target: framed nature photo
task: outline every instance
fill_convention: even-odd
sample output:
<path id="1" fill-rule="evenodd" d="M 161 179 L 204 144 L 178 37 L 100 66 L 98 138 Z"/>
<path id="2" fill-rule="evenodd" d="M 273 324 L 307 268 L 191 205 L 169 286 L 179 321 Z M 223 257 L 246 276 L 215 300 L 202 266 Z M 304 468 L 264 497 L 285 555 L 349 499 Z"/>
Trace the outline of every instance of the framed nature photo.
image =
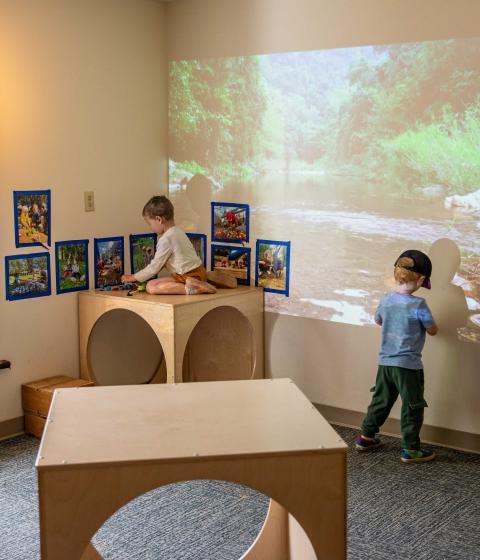
<path id="1" fill-rule="evenodd" d="M 15 241 L 16 247 L 50 245 L 51 217 L 51 201 L 50 190 L 30 190 L 26 191 L 14 191 L 14 211 L 15 233 Z"/>
<path id="2" fill-rule="evenodd" d="M 206 255 L 207 247 L 206 249 L 207 241 L 207 237 L 205 234 L 195 233 L 186 233 L 191 242 L 197 254 L 201 259 L 204 267 L 206 268 L 206 262 L 207 260 Z"/>
<path id="3" fill-rule="evenodd" d="M 152 233 L 145 233 L 147 234 L 130 235 L 130 251 L 131 273 L 134 274 L 149 265 L 155 254 L 157 238 L 156 234 Z"/>
<path id="4" fill-rule="evenodd" d="M 290 242 L 266 240 L 257 240 L 256 245 L 256 261 L 255 286 L 263 287 L 266 292 L 271 292 L 289 295 L 289 279 L 290 257 Z"/>
<path id="5" fill-rule="evenodd" d="M 244 243 L 249 241 L 249 206 L 246 204 L 212 202 L 212 242 L 217 241 L 227 243 Z"/>
<path id="6" fill-rule="evenodd" d="M 124 237 L 111 237 L 105 238 L 94 239 L 95 284 L 95 288 L 102 288 L 108 286 L 117 285 L 121 283 L 121 277 L 124 273 Z"/>
<path id="7" fill-rule="evenodd" d="M 50 255 L 44 252 L 21 255 L 5 256 L 5 263 L 6 295 L 7 300 L 14 300 L 46 296 L 51 295 Z"/>
<path id="8" fill-rule="evenodd" d="M 237 247 L 218 245 L 211 245 L 211 270 L 217 270 L 229 273 L 237 279 L 238 284 L 245 285 L 250 285 L 250 271 L 251 249 L 247 247 Z"/>
<path id="9" fill-rule="evenodd" d="M 66 293 L 74 291 L 85 290 L 89 289 L 88 247 L 89 240 L 73 240 L 69 241 L 55 242 L 56 287 L 57 294 Z"/>

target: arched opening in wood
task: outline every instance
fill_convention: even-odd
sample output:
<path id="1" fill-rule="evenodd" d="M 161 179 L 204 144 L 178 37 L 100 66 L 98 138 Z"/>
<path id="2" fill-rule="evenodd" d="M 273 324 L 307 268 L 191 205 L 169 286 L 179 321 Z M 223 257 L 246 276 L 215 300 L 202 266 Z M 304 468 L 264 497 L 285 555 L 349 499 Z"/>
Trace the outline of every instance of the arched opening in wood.
<path id="1" fill-rule="evenodd" d="M 163 350 L 160 342 L 154 331 L 146 321 L 134 312 L 123 309 L 114 309 L 107 312 L 100 317 L 92 328 L 88 341 L 87 356 L 89 372 L 96 384 L 101 386 L 142 384 L 156 382 L 166 382 L 166 370 Z"/>
<path id="2" fill-rule="evenodd" d="M 185 350 L 183 362 L 183 381 L 212 381 L 243 380 L 253 378 L 256 359 L 256 352 L 254 331 L 250 322 L 238 309 L 230 306 L 221 306 L 210 311 L 200 319 L 191 333 Z"/>

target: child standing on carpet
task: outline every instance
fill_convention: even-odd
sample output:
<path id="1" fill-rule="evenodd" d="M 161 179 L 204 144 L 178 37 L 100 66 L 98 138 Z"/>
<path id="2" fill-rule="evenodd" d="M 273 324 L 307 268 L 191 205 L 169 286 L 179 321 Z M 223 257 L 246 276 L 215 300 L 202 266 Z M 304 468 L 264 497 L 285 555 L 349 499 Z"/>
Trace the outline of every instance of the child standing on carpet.
<path id="1" fill-rule="evenodd" d="M 375 322 L 382 327 L 382 338 L 377 376 L 373 396 L 363 423 L 361 435 L 356 439 L 355 446 L 359 451 L 367 451 L 377 447 L 382 443 L 375 436 L 387 418 L 391 409 L 400 393 L 402 401 L 401 419 L 402 445 L 401 461 L 408 463 L 429 461 L 435 458 L 433 451 L 421 450 L 419 434 L 423 423 L 424 407 L 428 406 L 424 398 L 424 375 L 421 355 L 425 341 L 425 333 L 434 336 L 439 331 L 424 299 L 413 295 L 420 287 L 431 288 L 430 281 L 432 265 L 428 256 L 418 250 L 408 250 L 401 254 L 394 266 L 395 290 L 385 295 L 381 301 L 375 314 Z"/>

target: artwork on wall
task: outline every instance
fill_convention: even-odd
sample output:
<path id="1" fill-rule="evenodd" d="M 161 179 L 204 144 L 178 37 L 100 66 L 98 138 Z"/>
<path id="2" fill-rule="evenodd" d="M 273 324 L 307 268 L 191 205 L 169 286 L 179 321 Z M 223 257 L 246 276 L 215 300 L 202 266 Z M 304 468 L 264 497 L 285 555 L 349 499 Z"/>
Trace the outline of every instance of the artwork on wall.
<path id="1" fill-rule="evenodd" d="M 106 286 L 116 285 L 121 283 L 121 277 L 124 273 L 124 237 L 111 237 L 105 238 L 94 239 L 95 286 L 95 288 L 102 288 Z"/>
<path id="2" fill-rule="evenodd" d="M 290 242 L 281 241 L 263 240 L 259 239 L 256 243 L 256 258 L 255 285 L 259 287 L 263 287 L 266 292 L 270 292 L 289 295 L 290 247 Z"/>
<path id="3" fill-rule="evenodd" d="M 66 293 L 74 291 L 85 290 L 89 288 L 88 246 L 89 240 L 73 240 L 69 241 L 55 242 L 56 287 L 57 294 Z"/>
<path id="4" fill-rule="evenodd" d="M 50 190 L 29 190 L 27 191 L 14 191 L 14 211 L 15 233 L 15 241 L 16 247 L 35 246 L 50 245 L 51 217 L 51 196 Z"/>
<path id="5" fill-rule="evenodd" d="M 156 234 L 152 233 L 145 233 L 147 234 L 130 235 L 130 251 L 131 273 L 134 274 L 147 266 L 154 257 L 157 239 Z"/>
<path id="6" fill-rule="evenodd" d="M 227 243 L 243 243 L 249 241 L 249 206 L 246 204 L 211 202 L 212 212 L 212 242 L 217 241 Z"/>
<path id="7" fill-rule="evenodd" d="M 237 279 L 238 284 L 243 285 L 250 285 L 250 271 L 251 249 L 247 247 L 237 247 L 218 245 L 211 245 L 211 269 L 228 272 Z"/>
<path id="8" fill-rule="evenodd" d="M 5 261 L 6 296 L 7 300 L 14 300 L 46 296 L 51 294 L 50 255 L 44 252 L 20 255 L 6 256 Z"/>
<path id="9" fill-rule="evenodd" d="M 204 267 L 206 267 L 206 255 L 207 237 L 205 234 L 195 233 L 186 233 L 191 242 L 197 254 L 201 259 Z"/>

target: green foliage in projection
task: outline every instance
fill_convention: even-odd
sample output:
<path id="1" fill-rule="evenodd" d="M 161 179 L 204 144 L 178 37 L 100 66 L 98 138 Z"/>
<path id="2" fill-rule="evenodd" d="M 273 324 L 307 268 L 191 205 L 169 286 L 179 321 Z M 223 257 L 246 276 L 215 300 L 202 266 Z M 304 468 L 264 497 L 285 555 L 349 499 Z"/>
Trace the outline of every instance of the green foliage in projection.
<path id="1" fill-rule="evenodd" d="M 227 59 L 209 60 L 202 62 L 188 60 L 171 64 L 169 117 L 170 127 L 170 157 L 177 162 L 187 161 L 194 162 L 202 169 L 207 168 L 219 174 L 232 173 L 254 167 L 263 132 L 262 118 L 265 108 L 265 99 L 257 59 L 253 56 Z"/>
<path id="2" fill-rule="evenodd" d="M 374 51 L 381 56 L 377 61 L 362 60 L 352 68 L 349 76 L 351 96 L 341 105 L 341 124 L 337 140 L 337 160 L 353 162 L 371 173 L 383 173 L 383 178 L 400 178 L 413 186 L 434 182 L 443 184 L 453 192 L 463 193 L 479 187 L 479 166 L 475 156 L 479 146 L 480 40 L 461 40 L 377 47 Z"/>
<path id="3" fill-rule="evenodd" d="M 283 172 L 303 171 L 361 176 L 369 183 L 394 184 L 406 189 L 417 188 L 433 183 L 441 183 L 449 192 L 464 193 L 480 188 L 480 173 L 478 159 L 480 120 L 480 38 L 338 49 L 200 61 L 172 62 L 170 74 L 170 157 L 178 165 L 174 171 L 174 181 L 180 181 L 184 174 L 203 173 L 224 181 L 234 175 L 248 181 L 254 173 L 271 170 Z"/>

